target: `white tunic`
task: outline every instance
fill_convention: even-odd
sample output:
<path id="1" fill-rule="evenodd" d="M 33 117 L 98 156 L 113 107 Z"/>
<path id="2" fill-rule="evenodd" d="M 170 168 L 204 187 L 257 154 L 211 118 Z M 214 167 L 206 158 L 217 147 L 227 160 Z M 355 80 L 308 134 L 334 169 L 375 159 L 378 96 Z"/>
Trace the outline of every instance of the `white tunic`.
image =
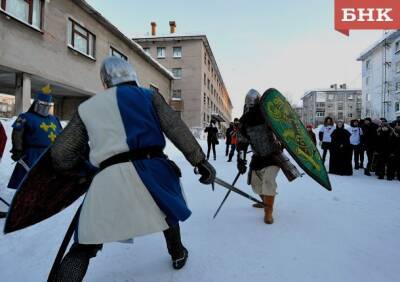
<path id="1" fill-rule="evenodd" d="M 140 178 L 133 164 L 129 162 L 114 165 L 105 169 L 95 176 L 83 203 L 78 226 L 78 242 L 84 244 L 98 244 L 108 242 L 127 240 L 138 236 L 161 231 L 168 228 L 164 213 L 159 208 Z M 117 154 L 129 151 L 124 127 L 117 103 L 115 87 L 93 97 L 79 106 L 79 114 L 87 130 L 90 142 L 90 162 L 97 167 L 103 161 Z"/>

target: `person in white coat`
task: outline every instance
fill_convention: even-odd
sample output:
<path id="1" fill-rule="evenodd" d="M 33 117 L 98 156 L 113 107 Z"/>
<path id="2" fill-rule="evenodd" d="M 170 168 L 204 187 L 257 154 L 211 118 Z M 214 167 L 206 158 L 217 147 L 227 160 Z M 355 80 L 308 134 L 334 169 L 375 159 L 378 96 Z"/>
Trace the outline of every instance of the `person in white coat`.
<path id="1" fill-rule="evenodd" d="M 97 94 L 80 105 L 77 112 L 51 149 L 54 168 L 60 173 L 66 173 L 82 160 L 84 151 L 89 143 L 90 148 L 89 157 L 91 164 L 100 169 L 93 179 L 82 205 L 77 228 L 75 234 L 75 242 L 63 260 L 56 276 L 56 281 L 82 281 L 88 268 L 90 258 L 94 257 L 102 247 L 103 243 L 128 240 L 135 237 L 163 231 L 174 270 L 184 266 L 188 257 L 188 251 L 181 242 L 179 222 L 187 219 L 192 214 L 187 206 L 180 183 L 181 170 L 163 152 L 165 141 L 164 134 L 180 149 L 187 159 L 201 174 L 200 183 L 209 184 L 214 181 L 215 170 L 206 160 L 205 155 L 188 128 L 159 93 L 140 87 L 133 67 L 125 61 L 116 57 L 109 57 L 103 62 L 101 68 L 101 78 L 106 91 Z"/>
<path id="2" fill-rule="evenodd" d="M 335 128 L 334 129 L 333 123 L 333 119 L 330 117 L 326 117 L 324 121 L 324 125 L 320 128 L 319 135 L 319 139 L 321 144 L 321 148 L 323 152 L 322 160 L 324 164 L 325 162 L 328 151 L 330 152 L 332 139 L 331 141 L 331 135 Z"/>
<path id="3" fill-rule="evenodd" d="M 362 140 L 363 132 L 359 124 L 358 120 L 352 120 L 350 124 L 351 125 L 348 129 L 351 135 L 350 137 L 350 141 L 354 163 L 354 167 L 356 171 L 357 170 L 359 169 L 362 163 L 361 160 L 364 158 L 361 158 L 361 154 L 363 154 L 362 145 Z"/>

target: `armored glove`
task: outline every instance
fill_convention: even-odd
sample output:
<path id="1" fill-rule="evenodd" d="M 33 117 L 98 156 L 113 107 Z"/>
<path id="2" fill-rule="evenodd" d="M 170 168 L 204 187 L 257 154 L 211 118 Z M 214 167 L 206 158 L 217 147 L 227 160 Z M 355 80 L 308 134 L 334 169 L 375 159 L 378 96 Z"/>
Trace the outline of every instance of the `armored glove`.
<path id="1" fill-rule="evenodd" d="M 247 170 L 247 161 L 243 159 L 238 158 L 237 163 L 237 167 L 238 171 L 242 174 L 245 174 Z"/>
<path id="2" fill-rule="evenodd" d="M 199 180 L 202 184 L 206 184 L 207 185 L 213 183 L 216 175 L 216 172 L 214 168 L 208 161 L 204 160 L 202 162 L 197 165 L 197 167 L 198 171 L 201 176 Z"/>
<path id="3" fill-rule="evenodd" d="M 18 161 L 23 157 L 23 151 L 17 150 L 11 150 L 10 152 L 12 153 L 11 158 L 12 160 L 17 162 Z"/>

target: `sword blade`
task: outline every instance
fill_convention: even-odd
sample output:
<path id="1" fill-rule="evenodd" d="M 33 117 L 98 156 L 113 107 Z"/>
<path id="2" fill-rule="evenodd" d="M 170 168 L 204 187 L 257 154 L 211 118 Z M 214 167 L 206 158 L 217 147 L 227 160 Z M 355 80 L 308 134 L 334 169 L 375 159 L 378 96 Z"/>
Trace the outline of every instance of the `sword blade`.
<path id="1" fill-rule="evenodd" d="M 233 186 L 221 179 L 217 177 L 215 179 L 215 183 L 219 184 L 221 186 L 246 198 L 252 201 L 261 204 L 264 208 L 265 206 L 265 204 L 248 194 L 237 188 Z"/>
<path id="2" fill-rule="evenodd" d="M 30 168 L 22 159 L 18 160 L 17 163 L 19 163 L 28 173 L 30 169 Z"/>
<path id="3" fill-rule="evenodd" d="M 225 196 L 223 200 L 219 206 L 213 217 L 213 219 L 215 219 L 223 205 L 226 200 L 231 192 L 231 190 L 228 190 L 228 191 Z M 232 185 L 233 186 L 235 185 L 241 174 L 239 173 L 238 173 L 233 182 Z"/>

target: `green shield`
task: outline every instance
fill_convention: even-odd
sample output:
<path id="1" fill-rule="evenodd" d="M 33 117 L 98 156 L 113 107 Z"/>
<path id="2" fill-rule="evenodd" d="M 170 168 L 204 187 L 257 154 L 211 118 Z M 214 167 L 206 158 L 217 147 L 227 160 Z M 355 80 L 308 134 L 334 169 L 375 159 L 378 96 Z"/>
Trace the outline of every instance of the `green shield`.
<path id="1" fill-rule="evenodd" d="M 309 136 L 305 127 L 296 113 L 282 94 L 278 90 L 270 88 L 264 93 L 261 99 L 261 106 L 267 122 L 271 127 L 277 137 L 289 153 L 301 168 L 311 177 L 321 185 L 328 190 L 331 191 L 331 187 L 330 180 L 318 150 Z"/>

